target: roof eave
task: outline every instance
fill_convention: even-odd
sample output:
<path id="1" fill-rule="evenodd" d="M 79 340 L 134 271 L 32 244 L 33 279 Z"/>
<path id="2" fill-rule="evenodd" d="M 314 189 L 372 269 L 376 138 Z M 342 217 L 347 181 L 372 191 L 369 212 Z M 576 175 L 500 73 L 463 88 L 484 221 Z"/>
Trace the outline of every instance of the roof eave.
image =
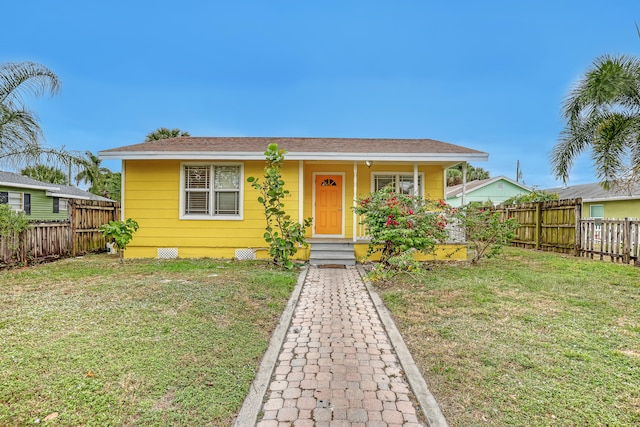
<path id="1" fill-rule="evenodd" d="M 24 188 L 31 189 L 35 189 L 49 191 L 57 191 L 60 189 L 57 187 L 43 186 L 28 184 L 24 184 L 12 182 L 0 181 L 0 185 L 17 188 L 20 189 Z"/>
<path id="2" fill-rule="evenodd" d="M 317 152 L 288 152 L 285 157 L 290 160 L 361 161 L 365 160 L 378 161 L 403 161 L 414 162 L 419 161 L 442 162 L 488 161 L 488 154 L 483 152 L 475 153 L 339 153 L 331 152 L 327 153 Z M 155 152 L 103 151 L 98 153 L 100 158 L 106 160 L 265 160 L 265 153 L 249 152 Z"/>
<path id="3" fill-rule="evenodd" d="M 47 192 L 46 195 L 52 197 L 74 199 L 91 200 L 91 198 L 87 196 L 83 196 L 71 194 L 56 192 Z"/>
<path id="4" fill-rule="evenodd" d="M 582 198 L 582 202 L 585 203 L 603 202 L 612 201 L 619 201 L 638 200 L 640 199 L 640 195 L 635 195 L 637 196 L 622 196 L 614 197 L 586 198 Z"/>

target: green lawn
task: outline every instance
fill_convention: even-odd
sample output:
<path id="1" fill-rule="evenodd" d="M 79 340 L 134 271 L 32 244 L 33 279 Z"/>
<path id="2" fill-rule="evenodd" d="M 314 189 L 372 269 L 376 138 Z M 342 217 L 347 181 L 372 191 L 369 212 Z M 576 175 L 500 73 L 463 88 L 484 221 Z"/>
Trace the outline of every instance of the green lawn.
<path id="1" fill-rule="evenodd" d="M 143 426 L 230 425 L 244 398 L 271 333 L 295 283 L 296 274 L 272 270 L 263 263 L 178 260 L 171 261 L 131 260 L 121 267 L 114 256 L 97 255 L 0 273 L 0 425 L 79 425 L 138 425 Z M 435 264 L 423 277 L 399 277 L 394 284 L 381 285 L 380 293 L 393 314 L 413 355 L 452 426 L 640 426 L 640 268 L 508 248 L 504 257 L 486 261 L 477 266 Z"/>
<path id="2" fill-rule="evenodd" d="M 462 265 L 437 265 L 421 277 L 397 276 L 393 284 L 379 285 L 382 298 L 393 313 L 410 350 L 449 422 L 454 426 L 640 426 L 640 268 L 539 252 L 509 248 L 503 257 L 484 261 L 477 267 Z"/>
<path id="3" fill-rule="evenodd" d="M 296 274 L 272 270 L 263 263 L 242 263 L 207 260 L 130 260 L 122 267 L 113 256 L 95 255 L 0 273 L 0 426 L 13 426 L 41 424 L 63 426 L 181 426 L 230 425 L 246 394 L 269 339 L 296 281 Z"/>

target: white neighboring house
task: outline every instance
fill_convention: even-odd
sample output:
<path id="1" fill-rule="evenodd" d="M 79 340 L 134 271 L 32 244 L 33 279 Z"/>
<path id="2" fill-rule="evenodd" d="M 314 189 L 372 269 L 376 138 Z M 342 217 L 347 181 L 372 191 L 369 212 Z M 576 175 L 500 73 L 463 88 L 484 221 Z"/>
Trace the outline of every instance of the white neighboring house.
<path id="1" fill-rule="evenodd" d="M 482 180 L 467 181 L 466 186 L 462 184 L 449 187 L 445 190 L 446 201 L 450 206 L 459 207 L 463 205 L 463 192 L 464 194 L 465 205 L 471 202 L 479 202 L 481 203 L 490 202 L 495 205 L 498 205 L 510 198 L 517 195 L 532 193 L 531 189 L 505 176 L 500 176 Z"/>

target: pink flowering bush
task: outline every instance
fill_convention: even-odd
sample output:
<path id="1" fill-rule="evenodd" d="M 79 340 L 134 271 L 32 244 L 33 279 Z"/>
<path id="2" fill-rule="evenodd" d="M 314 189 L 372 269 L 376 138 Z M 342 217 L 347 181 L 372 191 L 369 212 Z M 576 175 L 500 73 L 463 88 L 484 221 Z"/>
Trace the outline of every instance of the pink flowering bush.
<path id="1" fill-rule="evenodd" d="M 362 223 L 366 226 L 367 232 L 371 239 L 368 252 L 370 256 L 373 252 L 381 251 L 380 262 L 387 265 L 390 259 L 398 256 L 411 249 L 427 254 L 433 252 L 436 244 L 444 242 L 448 236 L 446 228 L 448 223 L 445 213 L 446 204 L 442 201 L 437 202 L 417 196 L 411 196 L 398 193 L 387 187 L 359 199 L 354 211 L 358 214 L 363 216 Z"/>

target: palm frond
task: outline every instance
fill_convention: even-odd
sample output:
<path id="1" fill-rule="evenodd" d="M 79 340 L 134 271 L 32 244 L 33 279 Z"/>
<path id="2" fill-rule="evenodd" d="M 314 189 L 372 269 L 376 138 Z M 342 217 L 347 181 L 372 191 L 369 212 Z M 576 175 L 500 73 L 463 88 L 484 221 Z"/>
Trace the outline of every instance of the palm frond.
<path id="1" fill-rule="evenodd" d="M 36 145 L 42 136 L 41 130 L 38 124 L 37 116 L 29 111 L 21 110 L 11 110 L 0 104 L 0 153 L 5 152 L 13 146 L 20 146 L 24 144 L 29 145 Z"/>
<path id="2" fill-rule="evenodd" d="M 604 186 L 608 186 L 632 169 L 637 169 L 640 159 L 640 59 L 632 56 L 615 56 L 605 55 L 596 59 L 583 76 L 572 89 L 563 104 L 563 114 L 567 122 L 551 155 L 551 164 L 555 176 L 566 182 L 570 171 L 577 157 L 589 148 L 593 149 L 591 155 L 596 167 L 596 174 Z"/>
<path id="3" fill-rule="evenodd" d="M 611 184 L 617 180 L 627 171 L 629 166 L 626 160 L 628 159 L 629 147 L 628 143 L 632 129 L 626 115 L 622 114 L 612 114 L 602 120 L 597 130 L 593 144 L 592 158 L 596 166 L 597 175 L 604 188 L 610 188 Z"/>
<path id="4" fill-rule="evenodd" d="M 612 56 L 606 55 L 596 59 L 591 66 L 570 92 L 563 105 L 563 111 L 565 118 L 569 121 L 575 121 L 595 113 L 600 113 L 616 109 L 617 105 L 629 108 L 640 108 L 640 88 L 638 84 L 640 66 L 640 62 L 637 58 L 626 56 Z"/>
<path id="5" fill-rule="evenodd" d="M 50 70 L 46 67 L 40 64 L 32 62 L 9 62 L 0 64 L 0 104 L 12 109 L 22 109 L 24 106 L 24 96 L 28 94 L 39 96 L 46 93 L 55 94 L 60 90 L 60 82 L 57 76 Z"/>
<path id="6" fill-rule="evenodd" d="M 588 148 L 592 138 L 593 132 L 593 123 L 589 121 L 570 123 L 562 132 L 558 142 L 554 147 L 552 151 L 550 160 L 555 177 L 560 179 L 566 183 L 569 177 L 569 173 L 576 159 Z"/>

